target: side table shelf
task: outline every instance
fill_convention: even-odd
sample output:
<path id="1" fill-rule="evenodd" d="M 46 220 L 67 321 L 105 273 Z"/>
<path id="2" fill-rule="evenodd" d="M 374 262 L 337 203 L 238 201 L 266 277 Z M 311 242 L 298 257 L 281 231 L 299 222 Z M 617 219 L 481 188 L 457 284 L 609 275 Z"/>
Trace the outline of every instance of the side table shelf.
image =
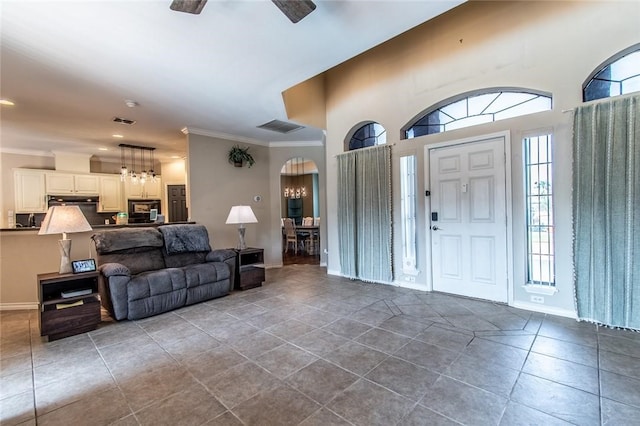
<path id="1" fill-rule="evenodd" d="M 265 279 L 264 258 L 264 250 L 260 248 L 247 248 L 242 250 L 238 249 L 233 249 L 236 253 L 235 290 L 244 290 L 261 286 Z"/>
<path id="2" fill-rule="evenodd" d="M 98 290 L 98 272 L 86 272 L 88 273 L 72 274 L 47 273 L 38 275 L 39 299 L 40 305 L 39 314 L 40 332 L 41 336 L 47 336 L 50 341 L 93 330 L 97 327 L 101 320 L 100 301 Z M 63 294 L 71 295 L 66 298 Z"/>

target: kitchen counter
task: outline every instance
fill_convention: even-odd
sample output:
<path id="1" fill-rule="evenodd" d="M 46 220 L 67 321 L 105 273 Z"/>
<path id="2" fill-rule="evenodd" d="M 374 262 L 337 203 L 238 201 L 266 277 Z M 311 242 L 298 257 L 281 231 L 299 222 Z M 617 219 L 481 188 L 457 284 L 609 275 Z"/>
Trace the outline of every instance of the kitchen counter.
<path id="1" fill-rule="evenodd" d="M 37 275 L 59 270 L 60 262 L 59 241 L 62 234 L 38 235 L 39 228 L 21 228 L 1 229 L 0 234 L 0 306 L 4 309 L 37 309 L 39 300 Z M 95 233 L 112 229 L 132 227 L 157 227 L 157 224 L 105 225 L 94 225 L 94 230 L 77 233 L 69 233 L 68 237 L 72 242 L 70 258 L 74 260 L 96 258 L 95 247 L 90 237 Z"/>
<path id="2" fill-rule="evenodd" d="M 172 222 L 160 224 L 156 223 L 135 223 L 123 225 L 111 224 L 91 225 L 93 230 L 110 229 L 124 228 L 129 227 L 154 227 L 173 224 L 195 224 L 196 222 L 189 221 L 185 222 Z M 0 228 L 0 232 L 14 232 L 35 231 L 39 231 L 40 227 L 18 227 L 16 228 Z"/>

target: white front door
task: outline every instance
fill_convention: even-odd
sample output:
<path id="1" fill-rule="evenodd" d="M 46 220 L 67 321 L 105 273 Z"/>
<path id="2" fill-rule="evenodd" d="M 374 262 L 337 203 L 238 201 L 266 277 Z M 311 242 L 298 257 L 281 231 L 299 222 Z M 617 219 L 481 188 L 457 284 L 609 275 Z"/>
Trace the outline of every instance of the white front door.
<path id="1" fill-rule="evenodd" d="M 506 188 L 505 163 L 505 138 L 499 137 L 490 139 L 439 148 L 429 149 L 431 200 L 431 229 L 433 290 L 501 302 L 507 302 L 508 294 L 507 263 Z"/>

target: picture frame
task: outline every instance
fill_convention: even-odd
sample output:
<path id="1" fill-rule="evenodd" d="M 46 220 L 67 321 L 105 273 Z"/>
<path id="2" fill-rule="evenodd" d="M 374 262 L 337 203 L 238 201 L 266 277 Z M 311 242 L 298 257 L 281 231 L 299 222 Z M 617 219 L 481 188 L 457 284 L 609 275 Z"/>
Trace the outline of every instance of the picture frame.
<path id="1" fill-rule="evenodd" d="M 89 272 L 96 271 L 96 264 L 94 258 L 89 259 L 77 260 L 71 262 L 72 264 L 72 271 L 74 274 L 79 273 Z"/>

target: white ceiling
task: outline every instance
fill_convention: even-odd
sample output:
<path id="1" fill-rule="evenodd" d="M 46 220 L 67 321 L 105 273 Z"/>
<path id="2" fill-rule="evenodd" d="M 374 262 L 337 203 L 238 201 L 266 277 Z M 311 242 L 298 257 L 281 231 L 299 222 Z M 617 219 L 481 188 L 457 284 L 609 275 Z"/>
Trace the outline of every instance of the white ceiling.
<path id="1" fill-rule="evenodd" d="M 5 153 L 26 150 L 89 153 L 100 157 L 119 156 L 118 143 L 125 143 L 155 147 L 158 159 L 184 155 L 186 138 L 180 130 L 185 127 L 197 133 L 225 136 L 235 140 L 256 143 L 321 141 L 322 129 L 307 128 L 284 135 L 255 127 L 275 119 L 287 121 L 281 94 L 285 90 L 452 8 L 465 1 L 409 1 L 315 0 L 317 9 L 297 24 L 292 24 L 270 0 L 224 1 L 209 0 L 200 16 L 169 10 L 170 0 L 89 0 L 61 1 L 0 0 L 1 26 L 1 46 L 0 59 L 1 97 L 11 99 L 17 105 L 1 109 L 1 148 Z M 111 121 L 114 116 L 137 120 L 134 126 L 125 126 Z M 137 100 L 139 107 L 127 108 L 125 99 Z M 112 138 L 115 133 L 124 134 L 124 139 Z M 97 151 L 99 147 L 108 148 L 108 152 Z"/>

